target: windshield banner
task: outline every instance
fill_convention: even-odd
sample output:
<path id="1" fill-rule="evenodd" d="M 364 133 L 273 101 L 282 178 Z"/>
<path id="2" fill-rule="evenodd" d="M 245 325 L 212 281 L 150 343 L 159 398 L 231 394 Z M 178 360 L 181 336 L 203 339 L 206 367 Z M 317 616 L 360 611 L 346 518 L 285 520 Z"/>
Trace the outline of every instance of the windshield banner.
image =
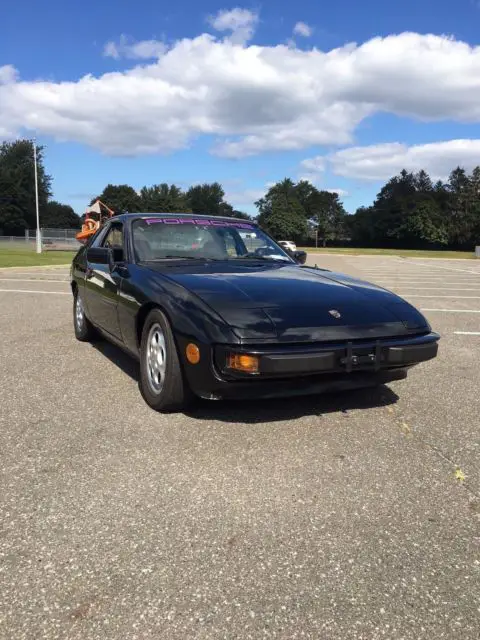
<path id="1" fill-rule="evenodd" d="M 167 217 L 169 218 L 154 217 L 156 218 L 147 218 L 143 220 L 147 225 L 159 223 L 175 225 L 181 225 L 185 224 L 210 226 L 229 227 L 233 227 L 252 230 L 255 226 L 246 222 L 229 221 L 214 219 L 176 218 Z"/>

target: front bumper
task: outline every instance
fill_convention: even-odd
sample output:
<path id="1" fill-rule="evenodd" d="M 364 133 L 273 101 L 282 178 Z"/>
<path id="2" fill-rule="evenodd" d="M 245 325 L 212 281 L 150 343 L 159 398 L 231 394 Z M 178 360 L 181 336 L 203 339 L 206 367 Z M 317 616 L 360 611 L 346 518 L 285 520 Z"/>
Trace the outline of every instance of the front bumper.
<path id="1" fill-rule="evenodd" d="M 200 397 L 213 399 L 234 398 L 268 398 L 297 395 L 306 395 L 373 386 L 405 378 L 410 367 L 437 357 L 439 335 L 432 332 L 424 335 L 369 341 L 352 341 L 306 345 L 231 346 L 219 345 L 213 349 L 209 359 L 204 359 L 202 367 L 188 366 L 186 372 L 191 389 Z M 232 352 L 257 355 L 259 359 L 259 373 L 251 374 L 229 370 L 227 366 L 227 354 Z"/>

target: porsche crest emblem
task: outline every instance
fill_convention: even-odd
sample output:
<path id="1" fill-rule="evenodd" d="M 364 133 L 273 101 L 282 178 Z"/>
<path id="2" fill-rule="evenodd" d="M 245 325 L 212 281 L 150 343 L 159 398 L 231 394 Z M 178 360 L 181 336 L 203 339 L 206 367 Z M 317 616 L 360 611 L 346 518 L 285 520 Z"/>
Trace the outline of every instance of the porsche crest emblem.
<path id="1" fill-rule="evenodd" d="M 329 314 L 333 316 L 333 317 L 337 319 L 341 318 L 341 315 L 339 311 L 335 309 L 331 309 L 333 310 L 329 310 Z"/>

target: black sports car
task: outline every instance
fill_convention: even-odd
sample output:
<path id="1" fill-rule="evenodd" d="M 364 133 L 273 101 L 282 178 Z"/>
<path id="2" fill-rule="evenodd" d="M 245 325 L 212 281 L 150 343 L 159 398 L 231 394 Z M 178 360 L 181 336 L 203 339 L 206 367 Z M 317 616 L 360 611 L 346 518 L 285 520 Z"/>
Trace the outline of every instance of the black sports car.
<path id="1" fill-rule="evenodd" d="M 206 399 L 279 397 L 372 386 L 406 377 L 408 368 L 437 356 L 439 335 L 433 332 L 423 315 L 400 297 L 380 287 L 343 274 L 305 265 L 305 252 L 288 253 L 253 222 L 232 218 L 179 214 L 123 214 L 111 218 L 74 257 L 70 278 L 74 300 L 74 326 L 76 338 L 85 342 L 100 334 L 140 360 L 140 390 L 148 405 L 159 411 L 179 411 L 195 395 Z"/>

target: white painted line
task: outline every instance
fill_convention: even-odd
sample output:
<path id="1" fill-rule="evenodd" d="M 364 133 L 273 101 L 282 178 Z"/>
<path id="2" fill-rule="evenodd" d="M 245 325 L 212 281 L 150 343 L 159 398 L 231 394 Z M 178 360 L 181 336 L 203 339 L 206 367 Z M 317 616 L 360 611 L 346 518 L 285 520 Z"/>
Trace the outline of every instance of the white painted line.
<path id="1" fill-rule="evenodd" d="M 423 270 L 422 269 L 418 270 L 394 269 L 385 269 L 380 268 L 376 269 L 362 269 L 362 273 L 376 274 L 374 273 L 397 274 L 399 273 L 407 275 L 419 274 L 432 275 L 440 275 L 437 269 L 429 271 Z M 465 275 L 476 275 L 479 273 L 475 271 L 467 271 Z"/>
<path id="2" fill-rule="evenodd" d="M 428 265 L 420 262 L 418 262 L 409 261 L 410 266 L 412 264 L 424 267 L 426 266 L 431 269 L 433 267 L 435 267 L 435 269 L 440 269 L 450 271 L 469 273 L 473 274 L 478 275 L 478 272 L 472 270 L 462 269 L 452 267 L 448 267 L 439 265 L 433 265 L 429 263 Z"/>
<path id="3" fill-rule="evenodd" d="M 437 275 L 425 276 L 418 274 L 407 275 L 403 274 L 366 274 L 362 273 L 361 275 L 362 277 L 375 278 L 387 280 L 395 279 L 410 280 L 432 280 L 441 281 L 442 277 Z M 480 276 L 467 275 L 455 274 L 445 274 L 444 278 L 452 277 L 457 279 L 462 278 L 463 281 L 472 281 L 472 282 L 480 280 Z"/>
<path id="4" fill-rule="evenodd" d="M 362 272 L 362 277 L 373 277 L 384 280 L 400 279 L 405 280 L 420 280 L 424 281 L 428 280 L 437 281 L 441 281 L 448 278 L 455 279 L 457 282 L 460 278 L 464 281 L 472 282 L 479 281 L 480 277 L 475 277 L 471 275 L 448 274 L 444 274 L 442 279 L 442 276 L 424 276 L 420 274 L 407 275 L 401 274 L 384 274 L 370 275 L 366 276 Z"/>
<path id="5" fill-rule="evenodd" d="M 366 274 L 370 276 L 380 277 L 383 279 L 399 278 L 406 279 L 417 279 L 428 280 L 432 279 L 437 280 L 444 278 L 454 278 L 458 279 L 460 278 L 468 280 L 478 280 L 480 276 L 472 274 L 431 274 L 413 273 L 409 274 L 403 273 L 386 273 L 382 272 L 377 274 Z M 364 271 L 358 273 L 365 275 Z"/>
<path id="6" fill-rule="evenodd" d="M 454 331 L 453 333 L 456 335 L 467 335 L 480 336 L 480 331 L 478 332 L 460 331 Z"/>
<path id="7" fill-rule="evenodd" d="M 401 293 L 397 295 L 406 296 L 407 296 L 411 298 L 434 298 L 438 299 L 438 298 L 461 299 L 480 299 L 480 296 L 465 296 L 443 295 L 426 295 L 416 294 L 412 295 L 408 294 L 403 294 Z"/>
<path id="8" fill-rule="evenodd" d="M 437 312 L 458 313 L 480 313 L 480 310 L 458 309 L 452 309 L 430 308 L 421 308 L 422 311 L 431 312 Z"/>
<path id="9" fill-rule="evenodd" d="M 407 289 L 410 291 L 417 291 L 421 290 L 430 291 L 480 291 L 480 288 L 469 288 L 447 287 L 428 287 L 430 286 L 422 287 L 414 287 L 404 286 L 403 288 Z"/>
<path id="10" fill-rule="evenodd" d="M 437 278 L 442 277 L 458 277 L 465 278 L 480 277 L 479 273 L 470 272 L 452 273 L 444 273 L 439 271 L 431 272 L 426 272 L 422 270 L 416 271 L 408 271 L 400 270 L 390 271 L 380 270 L 377 272 L 372 272 L 361 269 L 357 271 L 366 274 L 402 277 L 417 277 L 428 278 L 433 277 Z"/>
<path id="11" fill-rule="evenodd" d="M 71 292 L 46 291 L 38 290 L 27 290 L 7 289 L 0 289 L 0 292 L 5 293 L 18 293 L 41 294 L 63 295 L 67 295 L 72 296 Z"/>
<path id="12" fill-rule="evenodd" d="M 0 281 L 5 282 L 48 282 L 57 283 L 68 284 L 68 280 L 57 280 L 49 279 L 43 278 L 45 279 L 37 278 L 38 279 L 33 278 L 29 279 L 17 278 L 0 278 Z"/>
<path id="13" fill-rule="evenodd" d="M 21 275 L 25 276 L 30 275 L 56 275 L 61 274 L 68 275 L 70 270 L 62 269 L 53 269 L 45 271 L 41 270 L 29 269 L 23 269 L 16 270 L 12 268 L 0 269 L 0 273 L 3 275 Z"/>
<path id="14" fill-rule="evenodd" d="M 382 283 L 387 284 L 394 284 L 403 285 L 406 287 L 410 284 L 436 284 L 443 283 L 449 285 L 465 285 L 474 284 L 477 282 L 470 282 L 466 281 L 462 282 L 449 282 L 442 279 L 434 281 L 418 280 L 407 281 L 403 280 L 404 281 L 398 280 L 388 280 L 381 279 L 377 280 L 371 280 L 378 284 Z"/>

